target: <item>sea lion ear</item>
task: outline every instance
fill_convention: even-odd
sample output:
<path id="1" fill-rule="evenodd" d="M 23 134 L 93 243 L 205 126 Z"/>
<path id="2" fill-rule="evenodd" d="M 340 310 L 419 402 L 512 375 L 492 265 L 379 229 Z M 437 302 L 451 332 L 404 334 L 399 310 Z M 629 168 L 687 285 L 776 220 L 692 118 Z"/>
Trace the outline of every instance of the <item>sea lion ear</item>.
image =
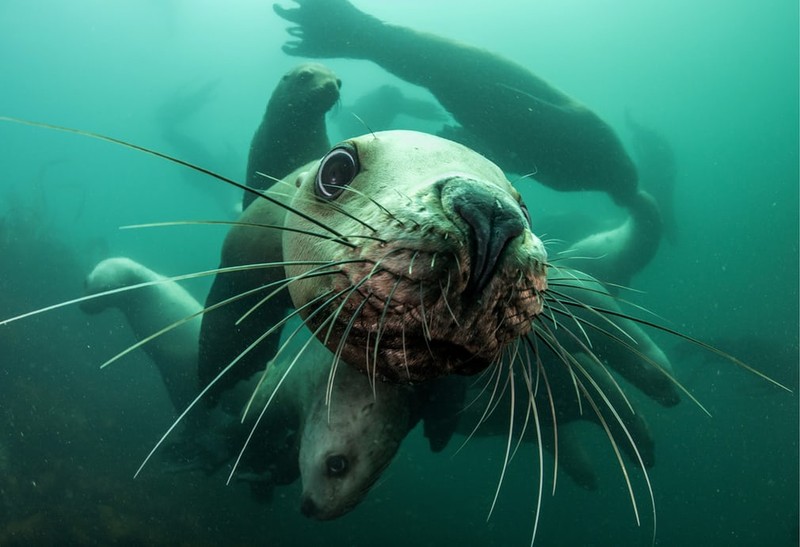
<path id="1" fill-rule="evenodd" d="M 360 167 L 357 150 L 352 144 L 346 142 L 336 146 L 322 158 L 316 175 L 315 186 L 315 192 L 318 197 L 328 201 L 336 199 L 353 180 L 358 174 Z"/>

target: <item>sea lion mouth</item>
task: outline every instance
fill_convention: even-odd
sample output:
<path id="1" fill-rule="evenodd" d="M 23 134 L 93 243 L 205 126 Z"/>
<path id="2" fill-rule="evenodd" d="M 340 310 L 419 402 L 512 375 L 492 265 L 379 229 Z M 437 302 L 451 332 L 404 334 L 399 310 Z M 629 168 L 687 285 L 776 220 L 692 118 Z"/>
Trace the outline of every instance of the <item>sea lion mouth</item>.
<path id="1" fill-rule="evenodd" d="M 504 250 L 489 268 L 484 266 L 480 274 L 484 279 L 474 282 L 475 268 L 471 263 L 466 245 L 438 240 L 440 251 L 405 248 L 383 249 L 383 259 L 351 265 L 334 283 L 333 290 L 341 296 L 329 304 L 328 313 L 316 313 L 308 318 L 312 326 L 322 328 L 331 350 L 339 354 L 343 360 L 382 380 L 398 383 L 415 383 L 453 373 L 470 375 L 481 371 L 500 358 L 503 350 L 508 344 L 530 332 L 532 319 L 542 311 L 542 294 L 546 287 L 546 271 L 543 258 L 519 252 L 527 238 L 503 243 Z M 332 317 L 332 322 L 326 327 L 324 317 Z M 367 248 L 365 255 L 375 255 Z"/>
<path id="2" fill-rule="evenodd" d="M 504 349 L 532 330 L 531 322 L 542 310 L 546 279 L 546 254 L 542 242 L 532 233 L 521 197 L 495 166 L 453 143 L 401 132 L 379 134 L 338 144 L 315 167 L 299 177 L 296 205 L 314 212 L 313 220 L 286 217 L 293 234 L 284 236 L 283 258 L 327 261 L 322 282 L 306 267 L 286 266 L 287 278 L 296 278 L 289 287 L 293 303 L 316 336 L 341 359 L 368 374 L 392 382 L 415 383 L 445 375 L 477 373 L 501 358 Z M 296 231 L 336 227 L 328 242 L 298 236 Z"/>

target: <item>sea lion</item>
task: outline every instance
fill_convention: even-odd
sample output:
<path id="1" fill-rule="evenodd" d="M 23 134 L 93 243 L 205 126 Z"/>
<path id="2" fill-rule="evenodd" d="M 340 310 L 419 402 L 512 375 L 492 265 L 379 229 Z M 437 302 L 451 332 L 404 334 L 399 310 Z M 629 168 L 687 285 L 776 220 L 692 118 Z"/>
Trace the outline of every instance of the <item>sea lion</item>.
<path id="1" fill-rule="evenodd" d="M 254 493 L 265 500 L 275 485 L 289 484 L 301 477 L 303 486 L 301 509 L 307 516 L 322 520 L 335 518 L 354 508 L 395 455 L 403 439 L 421 419 L 426 422 L 426 432 L 438 427 L 428 438 L 434 451 L 444 447 L 455 429 L 454 409 L 463 406 L 463 389 L 459 386 L 438 391 L 430 386 L 414 387 L 370 382 L 369 378 L 342 362 L 332 375 L 333 354 L 315 339 L 290 346 L 260 374 L 226 392 L 213 410 L 198 408 L 204 414 L 169 447 L 170 469 L 201 469 L 210 474 L 235 460 L 253 427 L 256 431 L 239 465 L 238 476 L 252 485 Z M 82 301 L 81 308 L 92 315 L 110 307 L 119 307 L 139 341 L 158 332 L 165 331 L 142 346 L 158 368 L 176 413 L 181 413 L 199 392 L 194 381 L 199 333 L 197 318 L 169 330 L 164 329 L 201 312 L 202 306 L 177 283 L 128 258 L 105 259 L 95 267 L 86 280 L 86 296 L 147 283 L 155 284 Z M 455 397 L 456 404 L 435 405 L 440 409 L 425 410 L 433 397 L 440 401 L 444 396 Z M 242 412 L 253 396 L 252 409 L 242 421 Z M 435 416 L 442 407 L 451 409 L 449 417 Z M 260 419 L 258 413 L 269 401 L 269 408 Z M 306 340 L 311 333 L 305 332 L 297 336 Z M 441 426 L 447 424 L 451 429 L 445 432 Z"/>
<path id="2" fill-rule="evenodd" d="M 503 352 L 531 332 L 549 294 L 545 253 L 542 244 L 531 231 L 526 207 L 498 167 L 471 150 L 436 136 L 407 131 L 387 131 L 352 139 L 334 147 L 323 159 L 303 167 L 287 179 L 288 183 L 268 192 L 269 199 L 257 200 L 228 234 L 223 249 L 223 265 L 283 263 L 291 302 L 278 295 L 271 314 L 265 312 L 254 332 L 268 332 L 277 324 L 283 309 L 294 308 L 342 360 L 386 381 L 413 383 L 453 373 L 472 374 L 500 361 Z M 633 353 L 616 351 L 610 364 L 664 405 L 678 402 L 677 392 L 662 371 L 671 369 L 663 352 L 655 352 L 650 362 L 639 361 Z M 616 305 L 599 284 L 553 268 L 557 285 L 572 285 L 577 294 L 554 306 L 573 306 L 585 297 L 616 313 Z M 252 269 L 250 283 L 241 287 L 242 292 L 281 281 L 279 268 Z M 658 347 L 638 328 L 613 315 L 606 321 L 631 332 L 632 340 L 651 350 Z M 230 340 L 234 333 L 226 332 L 228 344 L 246 348 L 256 339 Z M 241 317 L 250 309 L 231 303 L 231 316 Z M 280 242 L 274 232 L 259 225 L 281 226 L 284 233 Z M 226 363 L 220 363 L 218 369 L 205 371 L 205 378 L 213 378 Z M 596 316 L 580 319 L 596 323 Z M 233 370 L 233 378 L 247 378 Z"/>
<path id="3" fill-rule="evenodd" d="M 294 68 L 283 76 L 270 97 L 263 117 L 251 141 L 247 170 L 247 185 L 253 189 L 263 190 L 271 186 L 274 180 L 266 177 L 283 178 L 299 166 L 318 158 L 330 148 L 325 120 L 325 115 L 338 100 L 341 82 L 329 68 L 317 63 L 304 63 Z M 246 191 L 243 196 L 242 209 L 246 209 L 256 196 Z"/>
<path id="4" fill-rule="evenodd" d="M 672 244 L 677 243 L 679 231 L 676 219 L 675 204 L 675 191 L 678 174 L 678 163 L 674 148 L 665 135 L 653 128 L 638 122 L 627 108 L 625 114 L 626 123 L 631 134 L 633 150 L 637 161 L 637 167 L 646 190 L 655 198 L 663 219 L 665 238 Z"/>
<path id="5" fill-rule="evenodd" d="M 299 472 L 302 482 L 301 510 L 304 515 L 320 520 L 333 519 L 349 511 L 364 497 L 394 456 L 403 440 L 418 421 L 419 417 L 414 388 L 379 382 L 371 385 L 370 379 L 345 363 L 339 363 L 328 389 L 333 356 L 323 345 L 312 339 L 310 346 L 296 356 L 293 352 L 268 367 L 265 379 L 258 391 L 253 406 L 257 409 L 263 408 L 274 394 L 279 398 L 270 404 L 292 409 L 297 419 L 299 450 Z"/>
<path id="6" fill-rule="evenodd" d="M 124 314 L 136 337 L 140 340 L 186 318 L 193 318 L 144 345 L 143 349 L 158 368 L 174 408 L 180 412 L 191 402 L 196 393 L 195 380 L 198 354 L 197 341 L 199 335 L 201 306 L 183 287 L 129 258 L 118 257 L 102 260 L 85 279 L 85 296 L 145 283 L 152 283 L 135 291 L 122 291 L 99 298 L 84 300 L 80 305 L 81 310 L 88 314 L 97 314 L 109 308 L 116 307 Z"/>
<path id="7" fill-rule="evenodd" d="M 621 206 L 637 192 L 637 175 L 635 167 L 614 131 L 595 113 L 520 65 L 484 50 L 434 35 L 386 23 L 361 11 L 346 0 L 295 0 L 298 8 L 288 9 L 277 4 L 273 6 L 277 14 L 295 25 L 289 29 L 293 39 L 282 47 L 290 55 L 318 58 L 345 58 L 369 60 L 405 81 L 427 88 L 453 116 L 461 127 L 442 135 L 461 142 L 482 153 L 509 171 L 521 174 L 532 173 L 535 179 L 557 190 L 566 191 L 598 190 L 606 192 Z"/>
<path id="8" fill-rule="evenodd" d="M 448 117 L 438 104 L 425 100 L 408 97 L 395 85 L 386 84 L 378 87 L 361 96 L 350 105 L 344 105 L 332 118 L 342 139 L 358 136 L 364 133 L 367 127 L 372 131 L 379 131 L 399 128 L 392 125 L 398 116 L 405 116 L 429 122 L 444 122 Z"/>
<path id="9" fill-rule="evenodd" d="M 322 156 L 330 147 L 325 120 L 326 113 L 338 99 L 341 82 L 329 68 L 317 63 L 304 63 L 294 68 L 283 76 L 270 97 L 264 116 L 251 141 L 247 170 L 247 187 L 262 191 L 270 187 L 275 179 L 283 178 L 299 166 Z M 204 388 L 219 370 L 238 356 L 261 334 L 258 325 L 274 318 L 262 316 L 281 314 L 289 305 L 287 296 L 282 298 L 283 306 L 274 301 L 275 310 L 257 306 L 260 296 L 243 297 L 236 309 L 224 306 L 204 314 L 201 327 L 199 372 L 200 384 Z M 227 296 L 238 294 L 253 286 L 254 272 L 242 271 L 216 277 L 206 300 L 206 308 L 218 304 Z M 238 367 L 239 378 L 246 377 L 261 369 L 264 363 L 274 355 L 279 333 L 265 340 L 242 359 Z M 237 246 L 227 244 L 222 251 L 221 264 L 242 264 L 239 255 L 256 256 L 259 245 L 270 245 L 261 232 L 250 241 L 240 240 Z M 209 395 L 207 402 L 212 406 L 219 393 L 232 386 L 236 379 L 226 376 Z M 255 308 L 253 321 L 240 323 L 236 310 Z M 243 207 L 244 211 L 256 196 L 251 192 L 244 192 Z"/>

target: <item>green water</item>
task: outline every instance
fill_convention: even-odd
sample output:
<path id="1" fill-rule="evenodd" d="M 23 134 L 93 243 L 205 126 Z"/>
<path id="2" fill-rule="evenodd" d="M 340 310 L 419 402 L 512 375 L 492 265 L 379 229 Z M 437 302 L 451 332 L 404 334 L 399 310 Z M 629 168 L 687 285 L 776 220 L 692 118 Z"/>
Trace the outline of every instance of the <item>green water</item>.
<path id="1" fill-rule="evenodd" d="M 451 0 L 388 2 L 362 0 L 358 7 L 383 19 L 484 47 L 518 62 L 602 115 L 632 151 L 634 142 L 625 113 L 660 133 L 675 152 L 675 243 L 663 243 L 658 255 L 632 283 L 646 294 L 635 296 L 671 327 L 718 345 L 796 390 L 790 395 L 731 365 L 693 351 L 667 335 L 656 337 L 674 361 L 677 376 L 714 416 L 708 417 L 686 398 L 677 408 L 665 409 L 630 390 L 656 438 L 656 465 L 649 473 L 656 509 L 657 545 L 798 545 L 798 5 L 793 1 L 757 2 L 494 1 L 489 5 Z M 136 353 L 100 373 L 99 364 L 134 341 L 121 316 L 110 313 L 97 320 L 69 307 L 0 329 L 0 544 L 371 545 L 528 545 L 538 485 L 538 460 L 530 444 L 514 458 L 492 518 L 486 519 L 502 465 L 504 439 L 476 439 L 455 457 L 456 441 L 442 454 L 431 454 L 419 430 L 414 431 L 370 495 L 352 513 L 332 522 L 313 522 L 299 514 L 299 485 L 279 489 L 270 505 L 254 502 L 243 485 L 225 486 L 223 476 L 169 475 L 153 469 L 134 481 L 133 472 L 173 418 L 164 389 L 147 357 Z M 75 1 L 0 1 L 0 113 L 108 134 L 183 157 L 237 179 L 243 179 L 249 142 L 277 79 L 300 60 L 282 53 L 286 26 L 267 2 Z M 126 254 L 168 275 L 204 269 L 217 265 L 224 226 L 119 231 L 120 226 L 167 220 L 230 218 L 239 194 L 210 179 L 129 150 L 67 134 L 3 123 L 0 127 L 0 318 L 81 295 L 83 275 L 101 258 Z M 629 465 L 641 523 L 638 527 L 623 476 L 601 429 L 585 424 L 585 440 L 601 481 L 598 492 L 584 492 L 562 474 L 552 496 L 550 456 L 536 545 L 650 545 L 654 528 L 653 512 L 643 474 Z M 519 185 L 534 218 L 565 212 L 619 220 L 620 212 L 598 194 L 560 194 L 523 180 Z M 434 99 L 369 63 L 326 59 L 343 81 L 342 104 L 347 104 L 386 82 L 421 100 Z M 179 148 L 164 135 L 164 105 L 182 93 L 206 87 L 208 100 L 179 127 L 196 146 Z M 431 131 L 433 126 L 403 117 L 396 124 Z M 188 287 L 201 300 L 209 285 L 201 280 Z"/>

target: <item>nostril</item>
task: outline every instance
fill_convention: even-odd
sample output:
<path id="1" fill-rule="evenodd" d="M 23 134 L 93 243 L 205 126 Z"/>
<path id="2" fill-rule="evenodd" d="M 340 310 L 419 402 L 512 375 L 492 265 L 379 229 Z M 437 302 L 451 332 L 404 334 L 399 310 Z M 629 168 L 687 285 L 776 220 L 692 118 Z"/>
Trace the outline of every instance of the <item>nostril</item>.
<path id="1" fill-rule="evenodd" d="M 466 292 L 472 294 L 480 292 L 491 280 L 498 262 L 505 248 L 511 240 L 520 234 L 524 228 L 520 213 L 502 202 L 494 195 L 486 189 L 476 185 L 466 185 L 453 197 L 453 210 L 469 225 L 470 261 L 470 277 Z"/>
<path id="2" fill-rule="evenodd" d="M 304 497 L 301 503 L 301 507 L 300 509 L 302 514 L 307 517 L 313 517 L 318 513 L 318 508 L 314 502 L 310 497 Z"/>

